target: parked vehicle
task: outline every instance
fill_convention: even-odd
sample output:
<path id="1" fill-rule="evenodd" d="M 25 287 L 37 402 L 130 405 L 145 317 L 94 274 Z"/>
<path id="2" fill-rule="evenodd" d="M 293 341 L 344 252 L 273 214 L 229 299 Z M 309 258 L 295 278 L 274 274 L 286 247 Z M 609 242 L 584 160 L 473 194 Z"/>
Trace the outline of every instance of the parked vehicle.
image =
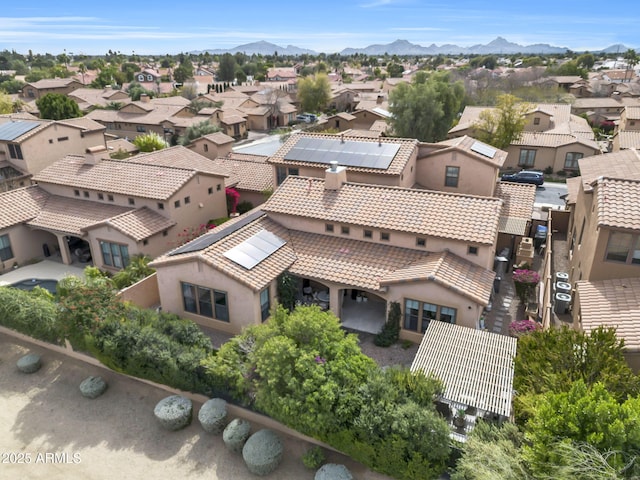
<path id="1" fill-rule="evenodd" d="M 296 119 L 299 121 L 306 123 L 313 123 L 317 121 L 317 116 L 313 114 L 308 113 L 305 113 L 297 115 Z"/>
<path id="2" fill-rule="evenodd" d="M 544 177 L 542 172 L 536 171 L 531 171 L 523 170 L 517 173 L 509 174 L 504 174 L 500 177 L 502 181 L 519 183 L 535 184 L 533 185 L 542 186 L 544 183 Z"/>

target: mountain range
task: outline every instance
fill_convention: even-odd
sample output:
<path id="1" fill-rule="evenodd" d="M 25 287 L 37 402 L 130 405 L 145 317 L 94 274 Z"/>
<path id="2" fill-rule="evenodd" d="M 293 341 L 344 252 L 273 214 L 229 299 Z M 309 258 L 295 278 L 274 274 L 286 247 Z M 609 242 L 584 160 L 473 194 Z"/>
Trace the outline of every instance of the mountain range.
<path id="1" fill-rule="evenodd" d="M 562 54 L 570 50 L 566 47 L 559 47 L 546 44 L 534 44 L 525 46 L 510 42 L 502 37 L 498 37 L 487 44 L 478 44 L 467 47 L 463 47 L 451 44 L 444 44 L 439 46 L 435 44 L 426 47 L 403 40 L 397 40 L 388 44 L 376 44 L 361 48 L 344 48 L 339 54 L 347 56 L 356 54 L 377 55 L 424 55 L 428 56 L 441 54 L 445 55 L 494 54 L 510 55 L 515 54 Z M 285 56 L 290 55 L 295 56 L 304 54 L 317 55 L 315 51 L 301 48 L 291 45 L 284 47 L 264 41 L 240 45 L 230 49 L 217 49 L 189 52 L 195 54 L 207 52 L 211 54 L 237 53 L 269 55 L 277 54 Z M 620 43 L 592 53 L 625 53 L 628 48 Z"/>

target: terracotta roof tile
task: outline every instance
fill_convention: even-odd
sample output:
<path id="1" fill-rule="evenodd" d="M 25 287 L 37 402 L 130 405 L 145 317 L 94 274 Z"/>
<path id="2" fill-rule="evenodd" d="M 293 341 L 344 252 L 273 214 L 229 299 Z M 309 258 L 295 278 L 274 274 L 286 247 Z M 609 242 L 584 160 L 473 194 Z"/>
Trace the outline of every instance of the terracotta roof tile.
<path id="1" fill-rule="evenodd" d="M 0 193 L 0 229 L 2 229 L 25 222 L 36 217 L 46 202 L 50 195 L 39 187 L 34 185 Z"/>
<path id="2" fill-rule="evenodd" d="M 601 326 L 610 327 L 616 327 L 616 333 L 619 339 L 623 339 L 627 348 L 635 351 L 640 349 L 640 278 L 627 278 L 596 281 L 591 282 L 579 280 L 576 284 L 580 306 L 581 321 L 583 330 L 588 333 Z"/>
<path id="3" fill-rule="evenodd" d="M 617 135 L 619 140 L 619 145 L 620 149 L 629 149 L 633 148 L 636 149 L 640 149 L 640 131 L 628 130 L 618 131 Z"/>
<path id="4" fill-rule="evenodd" d="M 582 179 L 581 177 L 571 177 L 566 179 L 567 190 L 566 203 L 570 205 L 576 203 Z"/>
<path id="5" fill-rule="evenodd" d="M 499 182 L 496 189 L 496 196 L 504 201 L 501 213 L 499 227 L 499 232 L 522 236 L 526 235 L 528 227 L 533 215 L 536 191 L 536 186 L 532 185 L 507 182 Z"/>
<path id="6" fill-rule="evenodd" d="M 362 172 L 391 175 L 400 175 L 417 148 L 418 141 L 413 139 L 404 139 L 375 137 L 376 139 L 360 137 L 350 137 L 350 141 L 356 141 L 372 143 L 381 143 L 399 144 L 400 148 L 392 160 L 387 170 L 362 167 L 346 167 L 350 170 Z M 328 164 L 320 163 L 313 163 L 302 161 L 288 160 L 284 158 L 294 146 L 303 138 L 332 139 L 340 138 L 341 135 L 327 134 L 300 133 L 291 136 L 268 161 L 275 164 L 280 164 L 304 166 L 313 166 L 321 168 L 326 168 Z M 336 159 L 340 165 L 340 157 Z"/>
<path id="7" fill-rule="evenodd" d="M 602 226 L 625 229 L 640 230 L 640 180 L 625 180 L 606 178 L 597 179 L 597 185 L 595 189 L 597 196 L 598 225 Z"/>
<path id="8" fill-rule="evenodd" d="M 629 179 L 640 179 L 640 154 L 636 151 L 632 149 L 587 157 L 578 160 L 584 190 L 591 190 L 591 184 L 599 177 L 606 176 L 610 178 Z"/>
<path id="9" fill-rule="evenodd" d="M 523 132 L 518 139 L 513 141 L 512 145 L 526 146 L 547 147 L 554 148 L 575 143 L 580 143 L 599 151 L 598 144 L 593 140 L 585 138 L 581 135 L 577 135 L 569 133 L 534 132 L 533 132 Z"/>
<path id="10" fill-rule="evenodd" d="M 146 239 L 171 227 L 177 223 L 173 220 L 163 216 L 147 207 L 143 207 L 138 209 L 127 211 L 97 224 L 84 228 L 87 230 L 104 224 L 113 227 L 134 240 L 139 241 Z"/>
<path id="11" fill-rule="evenodd" d="M 507 152 L 496 148 L 479 141 L 470 136 L 464 135 L 464 136 L 446 140 L 439 142 L 434 145 L 444 145 L 461 150 L 473 157 L 479 159 L 484 162 L 501 168 L 506 160 L 507 156 Z M 496 152 L 493 158 L 481 154 L 472 149 L 476 143 L 478 143 L 486 148 L 492 149 Z M 438 150 L 434 151 L 439 154 L 442 150 Z"/>
<path id="12" fill-rule="evenodd" d="M 274 175 L 273 168 L 270 164 L 266 163 L 266 157 L 249 155 L 245 154 L 240 159 L 240 154 L 233 154 L 226 157 L 219 157 L 211 161 L 217 166 L 230 172 L 230 177 L 226 182 L 227 185 L 232 185 L 241 190 L 259 192 L 274 188 Z"/>
<path id="13" fill-rule="evenodd" d="M 435 237 L 446 238 L 482 244 L 493 244 L 497 234 L 498 219 L 502 206 L 502 200 L 496 198 L 372 185 L 346 183 L 338 190 L 325 190 L 323 179 L 289 176 L 262 207 L 264 211 L 320 220 L 367 226 L 384 230 L 408 232 Z"/>
<path id="14" fill-rule="evenodd" d="M 164 149 L 153 152 L 140 154 L 134 157 L 127 159 L 127 162 L 141 164 L 158 167 L 169 167 L 195 171 L 225 177 L 229 175 L 229 171 L 224 167 L 217 165 L 209 159 L 183 146 L 176 146 Z"/>

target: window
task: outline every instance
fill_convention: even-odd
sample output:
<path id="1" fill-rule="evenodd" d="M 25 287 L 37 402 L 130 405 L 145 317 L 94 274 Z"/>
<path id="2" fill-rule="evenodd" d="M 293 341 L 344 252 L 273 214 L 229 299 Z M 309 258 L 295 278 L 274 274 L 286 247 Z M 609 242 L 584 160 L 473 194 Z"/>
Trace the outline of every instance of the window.
<path id="1" fill-rule="evenodd" d="M 614 232 L 610 232 L 606 255 L 606 260 L 631 264 L 640 264 L 640 235 L 628 233 Z"/>
<path id="2" fill-rule="evenodd" d="M 350 228 L 347 226 L 341 226 L 341 234 L 345 235 L 349 235 L 350 231 Z"/>
<path id="3" fill-rule="evenodd" d="M 284 181 L 287 176 L 292 175 L 299 175 L 299 169 L 297 168 L 278 167 L 276 168 L 277 178 L 277 184 L 279 185 Z"/>
<path id="4" fill-rule="evenodd" d="M 157 205 L 158 209 L 160 210 L 164 210 L 164 203 L 160 202 Z"/>
<path id="5" fill-rule="evenodd" d="M 74 195 L 77 197 L 81 196 L 80 195 L 80 191 L 78 189 L 74 189 Z"/>
<path id="6" fill-rule="evenodd" d="M 144 239 L 142 243 L 143 243 L 144 246 L 148 245 L 148 239 Z"/>
<path id="7" fill-rule="evenodd" d="M 410 299 L 405 299 L 404 324 L 404 329 L 424 333 L 431 321 L 436 320 L 451 323 L 455 323 L 457 310 L 452 308 Z"/>
<path id="8" fill-rule="evenodd" d="M 478 253 L 478 247 L 474 246 L 469 246 L 468 249 L 468 254 L 471 255 L 477 255 Z"/>
<path id="9" fill-rule="evenodd" d="M 168 235 L 168 231 L 167 230 L 163 230 L 162 234 L 164 238 L 165 237 Z"/>
<path id="10" fill-rule="evenodd" d="M 390 234 L 387 232 L 381 232 L 380 235 L 380 240 L 385 241 L 389 241 L 390 239 Z"/>
<path id="11" fill-rule="evenodd" d="M 135 205 L 135 199 L 133 198 L 128 198 L 128 204 L 131 205 Z"/>
<path id="12" fill-rule="evenodd" d="M 85 198 L 90 198 L 90 193 L 87 191 L 83 191 L 83 194 Z"/>
<path id="13" fill-rule="evenodd" d="M 578 160 L 583 158 L 583 153 L 577 152 L 568 152 L 565 157 L 564 169 L 577 170 L 578 168 Z"/>
<path id="14" fill-rule="evenodd" d="M 458 187 L 459 171 L 461 167 L 447 166 L 446 169 L 445 186 L 450 187 Z"/>
<path id="15" fill-rule="evenodd" d="M 229 321 L 226 293 L 200 286 L 191 284 L 185 282 L 181 282 L 184 309 L 185 311 L 227 322 Z"/>
<path id="16" fill-rule="evenodd" d="M 103 259 L 103 263 L 108 266 L 121 269 L 125 268 L 129 263 L 128 246 L 119 244 L 101 241 L 100 243 Z"/>
<path id="17" fill-rule="evenodd" d="M 219 191 L 221 190 L 221 184 L 217 184 L 217 186 L 216 190 Z"/>
<path id="18" fill-rule="evenodd" d="M 208 193 L 209 195 L 213 194 L 213 187 L 209 187 L 208 189 Z"/>
<path id="19" fill-rule="evenodd" d="M 53 139 L 50 139 L 48 140 L 49 144 L 53 144 Z"/>
<path id="20" fill-rule="evenodd" d="M 204 152 L 208 152 L 208 144 L 204 144 L 203 146 Z"/>
<path id="21" fill-rule="evenodd" d="M 23 155 L 19 144 L 15 144 L 9 143 L 8 146 L 9 150 L 10 158 L 15 159 L 23 159 Z"/>
<path id="22" fill-rule="evenodd" d="M 136 127 L 136 131 L 139 132 L 146 132 L 146 128 L 145 127 L 141 125 L 137 125 Z"/>
<path id="23" fill-rule="evenodd" d="M 367 239 L 372 239 L 372 230 L 364 230 L 363 233 L 363 237 Z"/>
<path id="24" fill-rule="evenodd" d="M 533 124 L 536 125 L 540 125 L 540 117 L 534 117 L 534 119 Z"/>
<path id="25" fill-rule="evenodd" d="M 583 220 L 581 228 L 578 242 L 578 246 L 580 246 L 581 245 L 585 227 L 586 219 L 587 218 L 583 218 Z"/>
<path id="26" fill-rule="evenodd" d="M 523 167 L 533 167 L 535 160 L 536 150 L 526 149 L 521 149 L 519 157 L 518 166 Z"/>
<path id="27" fill-rule="evenodd" d="M 261 320 L 264 322 L 269 316 L 270 312 L 270 300 L 269 289 L 268 287 L 263 290 L 260 293 Z"/>
<path id="28" fill-rule="evenodd" d="M 104 194 L 102 193 L 98 193 L 97 196 L 99 200 L 104 200 Z"/>
<path id="29" fill-rule="evenodd" d="M 179 208 L 180 206 L 180 202 L 181 201 L 177 200 L 175 201 L 174 202 L 174 208 Z"/>
<path id="30" fill-rule="evenodd" d="M 416 246 L 421 247 L 425 247 L 426 245 L 426 239 L 424 238 L 419 237 L 417 238 L 416 239 Z"/>
<path id="31" fill-rule="evenodd" d="M 188 196 L 184 198 L 184 204 L 187 205 L 185 204 L 190 204 L 190 196 Z"/>
<path id="32" fill-rule="evenodd" d="M 61 137 L 57 138 L 57 140 L 58 142 L 67 141 L 69 140 L 69 137 L 67 136 L 63 136 L 65 137 Z"/>
<path id="33" fill-rule="evenodd" d="M 325 232 L 333 233 L 334 231 L 334 225 L 332 224 L 327 224 L 329 223 L 325 224 Z"/>
<path id="34" fill-rule="evenodd" d="M 108 197 L 107 197 L 109 202 L 113 202 L 114 200 L 114 196 L 110 194 L 109 193 Z"/>
<path id="35" fill-rule="evenodd" d="M 13 258 L 13 254 L 10 241 L 8 234 L 0 235 L 0 260 L 5 261 L 11 258 Z"/>

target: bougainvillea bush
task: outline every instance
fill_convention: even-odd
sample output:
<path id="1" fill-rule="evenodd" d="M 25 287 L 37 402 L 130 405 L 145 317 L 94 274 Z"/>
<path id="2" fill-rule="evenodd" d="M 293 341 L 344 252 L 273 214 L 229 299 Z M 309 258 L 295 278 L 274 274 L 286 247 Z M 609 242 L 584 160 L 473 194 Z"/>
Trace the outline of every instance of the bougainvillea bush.
<path id="1" fill-rule="evenodd" d="M 541 330 L 542 327 L 541 324 L 535 321 L 527 319 L 523 319 L 525 320 L 520 320 L 511 322 L 509 326 L 509 334 L 515 337 L 519 337 L 523 335 L 534 331 Z"/>
<path id="2" fill-rule="evenodd" d="M 535 287 L 540 280 L 540 276 L 536 271 L 527 269 L 516 269 L 512 275 L 512 279 L 515 285 L 516 292 L 521 302 L 525 304 L 535 289 Z"/>

